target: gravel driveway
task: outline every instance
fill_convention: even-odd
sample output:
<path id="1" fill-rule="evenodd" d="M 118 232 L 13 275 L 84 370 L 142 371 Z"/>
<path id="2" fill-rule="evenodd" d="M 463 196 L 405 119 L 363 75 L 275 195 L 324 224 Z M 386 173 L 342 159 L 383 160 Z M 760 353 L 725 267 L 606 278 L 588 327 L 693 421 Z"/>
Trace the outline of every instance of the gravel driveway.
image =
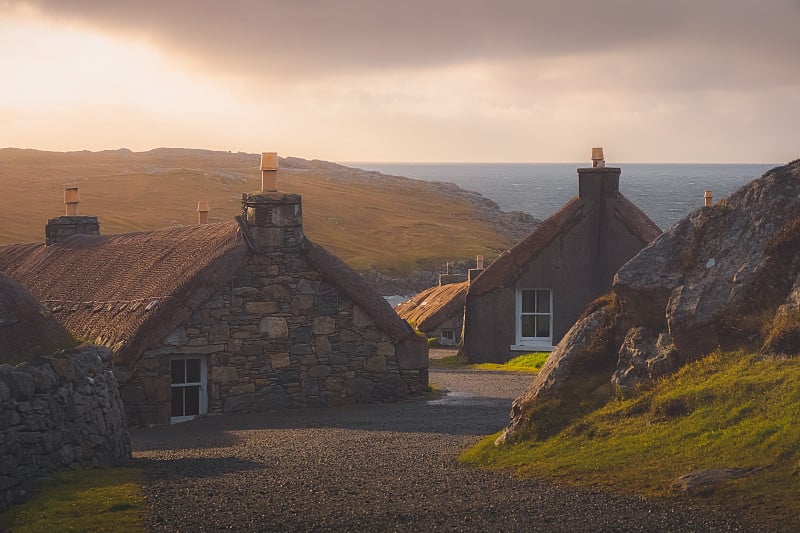
<path id="1" fill-rule="evenodd" d="M 234 530 L 239 531 L 750 531 L 758 528 L 744 525 L 731 515 L 553 485 L 504 473 L 480 471 L 457 463 L 459 452 L 482 436 L 499 430 L 507 421 L 511 400 L 524 390 L 531 378 L 524 375 L 466 370 L 431 370 L 431 382 L 453 391 L 441 400 L 340 408 L 285 410 L 260 415 L 220 416 L 174 426 L 132 430 L 135 463 L 145 469 L 147 497 L 150 509 L 146 521 L 149 529 L 160 531 Z"/>

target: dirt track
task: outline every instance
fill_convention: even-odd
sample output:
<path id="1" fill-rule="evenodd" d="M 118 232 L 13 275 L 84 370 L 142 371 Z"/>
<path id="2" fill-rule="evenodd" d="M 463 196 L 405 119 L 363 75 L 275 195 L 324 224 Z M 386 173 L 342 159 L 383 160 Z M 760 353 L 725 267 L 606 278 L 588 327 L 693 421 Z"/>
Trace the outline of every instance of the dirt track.
<path id="1" fill-rule="evenodd" d="M 453 391 L 441 400 L 330 409 L 289 410 L 260 415 L 214 417 L 182 425 L 132 431 L 136 463 L 146 469 L 149 529 L 161 531 L 234 530 L 239 531 L 750 531 L 758 528 L 741 524 L 735 516 L 554 485 L 533 480 L 518 479 L 506 473 L 480 471 L 457 463 L 458 454 L 481 436 L 499 430 L 507 420 L 510 403 L 528 384 L 530 376 L 488 372 L 431 370 L 431 381 Z"/>

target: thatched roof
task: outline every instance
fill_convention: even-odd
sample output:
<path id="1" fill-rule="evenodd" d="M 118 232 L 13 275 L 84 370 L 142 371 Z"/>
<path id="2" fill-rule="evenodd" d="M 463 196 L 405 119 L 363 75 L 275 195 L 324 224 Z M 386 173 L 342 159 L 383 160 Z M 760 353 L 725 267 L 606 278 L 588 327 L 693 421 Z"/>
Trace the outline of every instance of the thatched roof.
<path id="1" fill-rule="evenodd" d="M 65 347 L 71 343 L 71 338 L 65 329 L 52 315 L 46 307 L 42 306 L 29 291 L 0 271 L 0 362 L 24 360 L 35 355 L 45 355 Z"/>
<path id="2" fill-rule="evenodd" d="M 172 228 L 117 235 L 73 235 L 58 245 L 46 247 L 42 244 L 11 245 L 0 249 L 0 268 L 29 288 L 76 337 L 111 347 L 124 362 L 135 359 L 156 340 L 160 340 L 176 326 L 190 317 L 192 312 L 222 288 L 244 264 L 247 248 L 238 234 L 235 222 Z"/>
<path id="3" fill-rule="evenodd" d="M 536 227 L 530 234 L 514 247 L 504 253 L 472 282 L 468 293 L 478 295 L 487 293 L 511 280 L 515 280 L 527 265 L 532 260 L 551 242 L 581 220 L 584 202 L 576 196 L 555 213 Z M 662 233 L 661 229 L 642 211 L 619 192 L 613 206 L 613 213 L 628 229 L 646 245 Z"/>
<path id="4" fill-rule="evenodd" d="M 469 287 L 469 282 L 463 282 L 429 288 L 410 299 L 397 305 L 394 310 L 401 318 L 416 325 L 419 330 L 427 332 L 434 329 L 456 313 L 463 313 L 466 294 Z"/>
<path id="5" fill-rule="evenodd" d="M 193 312 L 223 288 L 244 265 L 250 251 L 238 223 L 226 223 L 179 227 L 117 235 L 75 235 L 55 246 L 46 247 L 42 244 L 19 244 L 0 248 L 0 268 L 29 288 L 75 336 L 111 347 L 120 361 L 131 361 L 190 317 Z M 335 285 L 370 315 L 373 320 L 392 338 L 399 340 L 413 334 L 408 325 L 398 318 L 387 302 L 373 291 L 354 271 L 321 247 L 307 240 L 303 247 L 305 256 L 329 282 Z"/>

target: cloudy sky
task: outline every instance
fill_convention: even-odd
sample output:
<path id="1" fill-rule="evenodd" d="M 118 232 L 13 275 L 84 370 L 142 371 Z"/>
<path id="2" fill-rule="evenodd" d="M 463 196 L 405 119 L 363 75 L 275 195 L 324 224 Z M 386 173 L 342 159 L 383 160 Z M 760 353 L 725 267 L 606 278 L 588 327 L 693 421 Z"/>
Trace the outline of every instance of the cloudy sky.
<path id="1" fill-rule="evenodd" d="M 0 0 L 0 146 L 62 150 L 127 148 L 141 150 L 164 146 L 256 152 L 271 150 L 282 154 L 342 161 L 584 161 L 592 146 L 604 146 L 609 160 L 627 162 L 783 162 L 800 157 L 800 0 L 248 0 L 30 0 Z"/>

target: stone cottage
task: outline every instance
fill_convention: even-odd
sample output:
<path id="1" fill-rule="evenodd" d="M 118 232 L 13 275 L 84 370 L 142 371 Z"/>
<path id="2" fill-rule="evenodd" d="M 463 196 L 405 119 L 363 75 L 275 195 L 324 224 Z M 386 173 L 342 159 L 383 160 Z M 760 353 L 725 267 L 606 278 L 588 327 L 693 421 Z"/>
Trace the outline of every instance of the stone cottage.
<path id="1" fill-rule="evenodd" d="M 505 252 L 472 282 L 466 296 L 462 357 L 471 362 L 503 362 L 524 352 L 551 351 L 578 318 L 587 304 L 602 294 L 609 292 L 615 272 L 646 245 L 661 233 L 659 227 L 619 191 L 620 168 L 606 168 L 601 149 L 593 149 L 593 167 L 578 169 L 578 195 L 540 225 L 516 246 Z"/>
<path id="2" fill-rule="evenodd" d="M 437 339 L 441 345 L 452 346 L 460 344 L 463 326 L 464 304 L 469 282 L 483 270 L 483 255 L 478 255 L 475 268 L 469 269 L 466 276 L 450 274 L 449 269 L 446 274 L 439 274 L 438 285 L 425 290 L 411 298 L 395 306 L 395 310 L 400 317 L 408 322 L 424 333 L 427 337 Z"/>
<path id="3" fill-rule="evenodd" d="M 262 157 L 262 191 L 242 195 L 242 215 L 229 223 L 178 227 L 119 235 L 67 234 L 63 231 L 47 231 L 56 237 L 51 244 L 20 244 L 0 248 L 0 269 L 26 285 L 75 336 L 112 348 L 121 392 L 130 424 L 155 424 L 187 420 L 206 413 L 259 411 L 275 407 L 329 406 L 362 402 L 391 401 L 420 396 L 427 387 L 427 346 L 361 278 L 343 262 L 304 236 L 300 195 L 276 191 L 277 155 L 269 152 Z M 50 220 L 47 224 L 81 226 L 72 215 Z"/>

